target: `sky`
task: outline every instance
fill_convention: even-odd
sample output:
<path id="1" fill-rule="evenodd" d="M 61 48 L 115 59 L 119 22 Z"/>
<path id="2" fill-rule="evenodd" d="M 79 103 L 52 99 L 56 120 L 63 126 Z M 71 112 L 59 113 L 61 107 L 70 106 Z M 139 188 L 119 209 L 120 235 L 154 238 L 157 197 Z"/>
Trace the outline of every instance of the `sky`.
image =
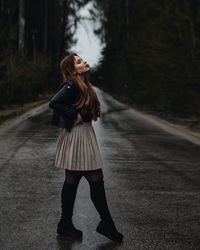
<path id="1" fill-rule="evenodd" d="M 83 24 L 79 24 L 76 32 L 75 37 L 77 40 L 77 44 L 72 46 L 71 50 L 76 53 L 81 57 L 86 60 L 88 64 L 92 67 L 96 66 L 101 56 L 101 51 L 103 46 L 100 41 L 98 37 L 93 33 L 93 26 L 91 22 L 92 21 L 84 20 L 85 21 L 81 23 Z M 90 3 L 80 10 L 78 14 L 79 15 L 90 17 L 90 15 L 88 11 L 88 9 L 92 7 L 92 3 L 90 1 Z"/>

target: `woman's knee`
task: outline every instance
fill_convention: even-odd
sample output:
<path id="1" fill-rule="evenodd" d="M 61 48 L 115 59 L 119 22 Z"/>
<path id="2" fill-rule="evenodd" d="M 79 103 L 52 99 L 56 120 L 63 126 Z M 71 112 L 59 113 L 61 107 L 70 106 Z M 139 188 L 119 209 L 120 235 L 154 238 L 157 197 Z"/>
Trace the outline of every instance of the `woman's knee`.
<path id="1" fill-rule="evenodd" d="M 89 183 L 90 184 L 100 182 L 104 182 L 104 177 L 102 169 L 99 169 L 95 170 L 87 171 L 84 175 L 87 180 Z"/>
<path id="2" fill-rule="evenodd" d="M 79 184 L 80 180 L 82 176 L 82 175 L 79 171 L 75 171 L 67 170 L 66 168 L 65 173 L 65 182 L 69 184 Z"/>

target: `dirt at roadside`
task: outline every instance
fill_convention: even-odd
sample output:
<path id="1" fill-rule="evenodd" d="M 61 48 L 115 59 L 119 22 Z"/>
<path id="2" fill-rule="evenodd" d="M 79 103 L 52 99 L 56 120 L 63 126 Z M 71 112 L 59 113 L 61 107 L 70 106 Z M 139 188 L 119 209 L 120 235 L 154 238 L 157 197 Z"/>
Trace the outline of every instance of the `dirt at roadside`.
<path id="1" fill-rule="evenodd" d="M 6 123 L 13 120 L 17 119 L 17 117 L 22 116 L 26 116 L 26 112 L 28 116 L 28 113 L 30 113 L 32 109 L 33 111 L 33 112 L 43 106 L 47 103 L 48 103 L 52 95 L 52 93 L 47 93 L 42 97 L 38 98 L 38 100 L 33 102 L 26 103 L 23 105 L 16 105 L 18 104 L 13 105 L 9 105 L 5 106 L 2 108 L 0 108 L 0 126 L 3 126 L 5 122 Z"/>
<path id="2" fill-rule="evenodd" d="M 102 88 L 102 90 L 104 90 L 107 92 L 117 100 L 118 100 L 137 110 L 157 117 L 165 120 L 171 123 L 176 125 L 180 125 L 190 130 L 190 131 L 200 133 L 200 117 L 198 118 L 194 117 L 190 117 L 184 118 L 176 116 L 173 114 L 161 112 L 156 111 L 144 105 L 139 105 L 129 101 L 123 95 L 121 96 L 115 93 L 109 93 L 109 90 L 107 89 Z"/>

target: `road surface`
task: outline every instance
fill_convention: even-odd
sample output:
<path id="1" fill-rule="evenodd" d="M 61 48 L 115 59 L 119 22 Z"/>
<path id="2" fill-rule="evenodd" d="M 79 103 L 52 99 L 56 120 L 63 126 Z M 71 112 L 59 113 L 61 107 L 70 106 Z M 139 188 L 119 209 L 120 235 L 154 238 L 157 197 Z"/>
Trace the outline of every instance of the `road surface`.
<path id="1" fill-rule="evenodd" d="M 73 219 L 75 226 L 83 231 L 83 239 L 80 241 L 56 237 L 56 228 L 60 215 L 60 194 L 64 178 L 64 170 L 54 168 L 54 161 L 56 145 L 59 129 L 51 126 L 50 121 L 51 111 L 48 107 L 38 114 L 10 125 L 4 126 L 0 128 L 1 145 L 0 150 L 0 195 L 1 221 L 0 250 L 39 250 L 43 249 L 52 250 L 64 249 L 83 250 L 97 249 L 148 250 L 195 250 L 200 249 L 200 148 L 199 144 L 167 129 L 142 115 L 129 107 L 118 102 L 107 94 L 97 89 L 102 107 L 102 118 L 93 124 L 104 162 L 104 178 L 107 198 L 109 206 L 117 227 L 124 235 L 124 243 L 116 243 L 97 233 L 95 229 L 99 221 L 99 216 L 89 196 L 89 185 L 84 177 L 80 180 L 74 211 Z"/>

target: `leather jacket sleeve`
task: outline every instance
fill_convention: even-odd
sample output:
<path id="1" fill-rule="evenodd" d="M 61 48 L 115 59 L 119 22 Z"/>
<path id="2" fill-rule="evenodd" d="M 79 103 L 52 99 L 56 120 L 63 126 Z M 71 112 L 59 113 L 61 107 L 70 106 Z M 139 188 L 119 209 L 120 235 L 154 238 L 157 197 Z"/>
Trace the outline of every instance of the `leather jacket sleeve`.
<path id="1" fill-rule="evenodd" d="M 73 125 L 77 116 L 78 112 L 72 105 L 76 94 L 75 87 L 73 84 L 74 83 L 68 82 L 70 83 L 67 83 L 52 97 L 49 103 L 49 106 L 52 110 L 53 108 L 54 114 L 56 111 L 58 117 L 60 118 L 60 123 L 63 123 L 61 124 L 56 124 L 61 126 L 62 127 L 71 128 Z"/>

